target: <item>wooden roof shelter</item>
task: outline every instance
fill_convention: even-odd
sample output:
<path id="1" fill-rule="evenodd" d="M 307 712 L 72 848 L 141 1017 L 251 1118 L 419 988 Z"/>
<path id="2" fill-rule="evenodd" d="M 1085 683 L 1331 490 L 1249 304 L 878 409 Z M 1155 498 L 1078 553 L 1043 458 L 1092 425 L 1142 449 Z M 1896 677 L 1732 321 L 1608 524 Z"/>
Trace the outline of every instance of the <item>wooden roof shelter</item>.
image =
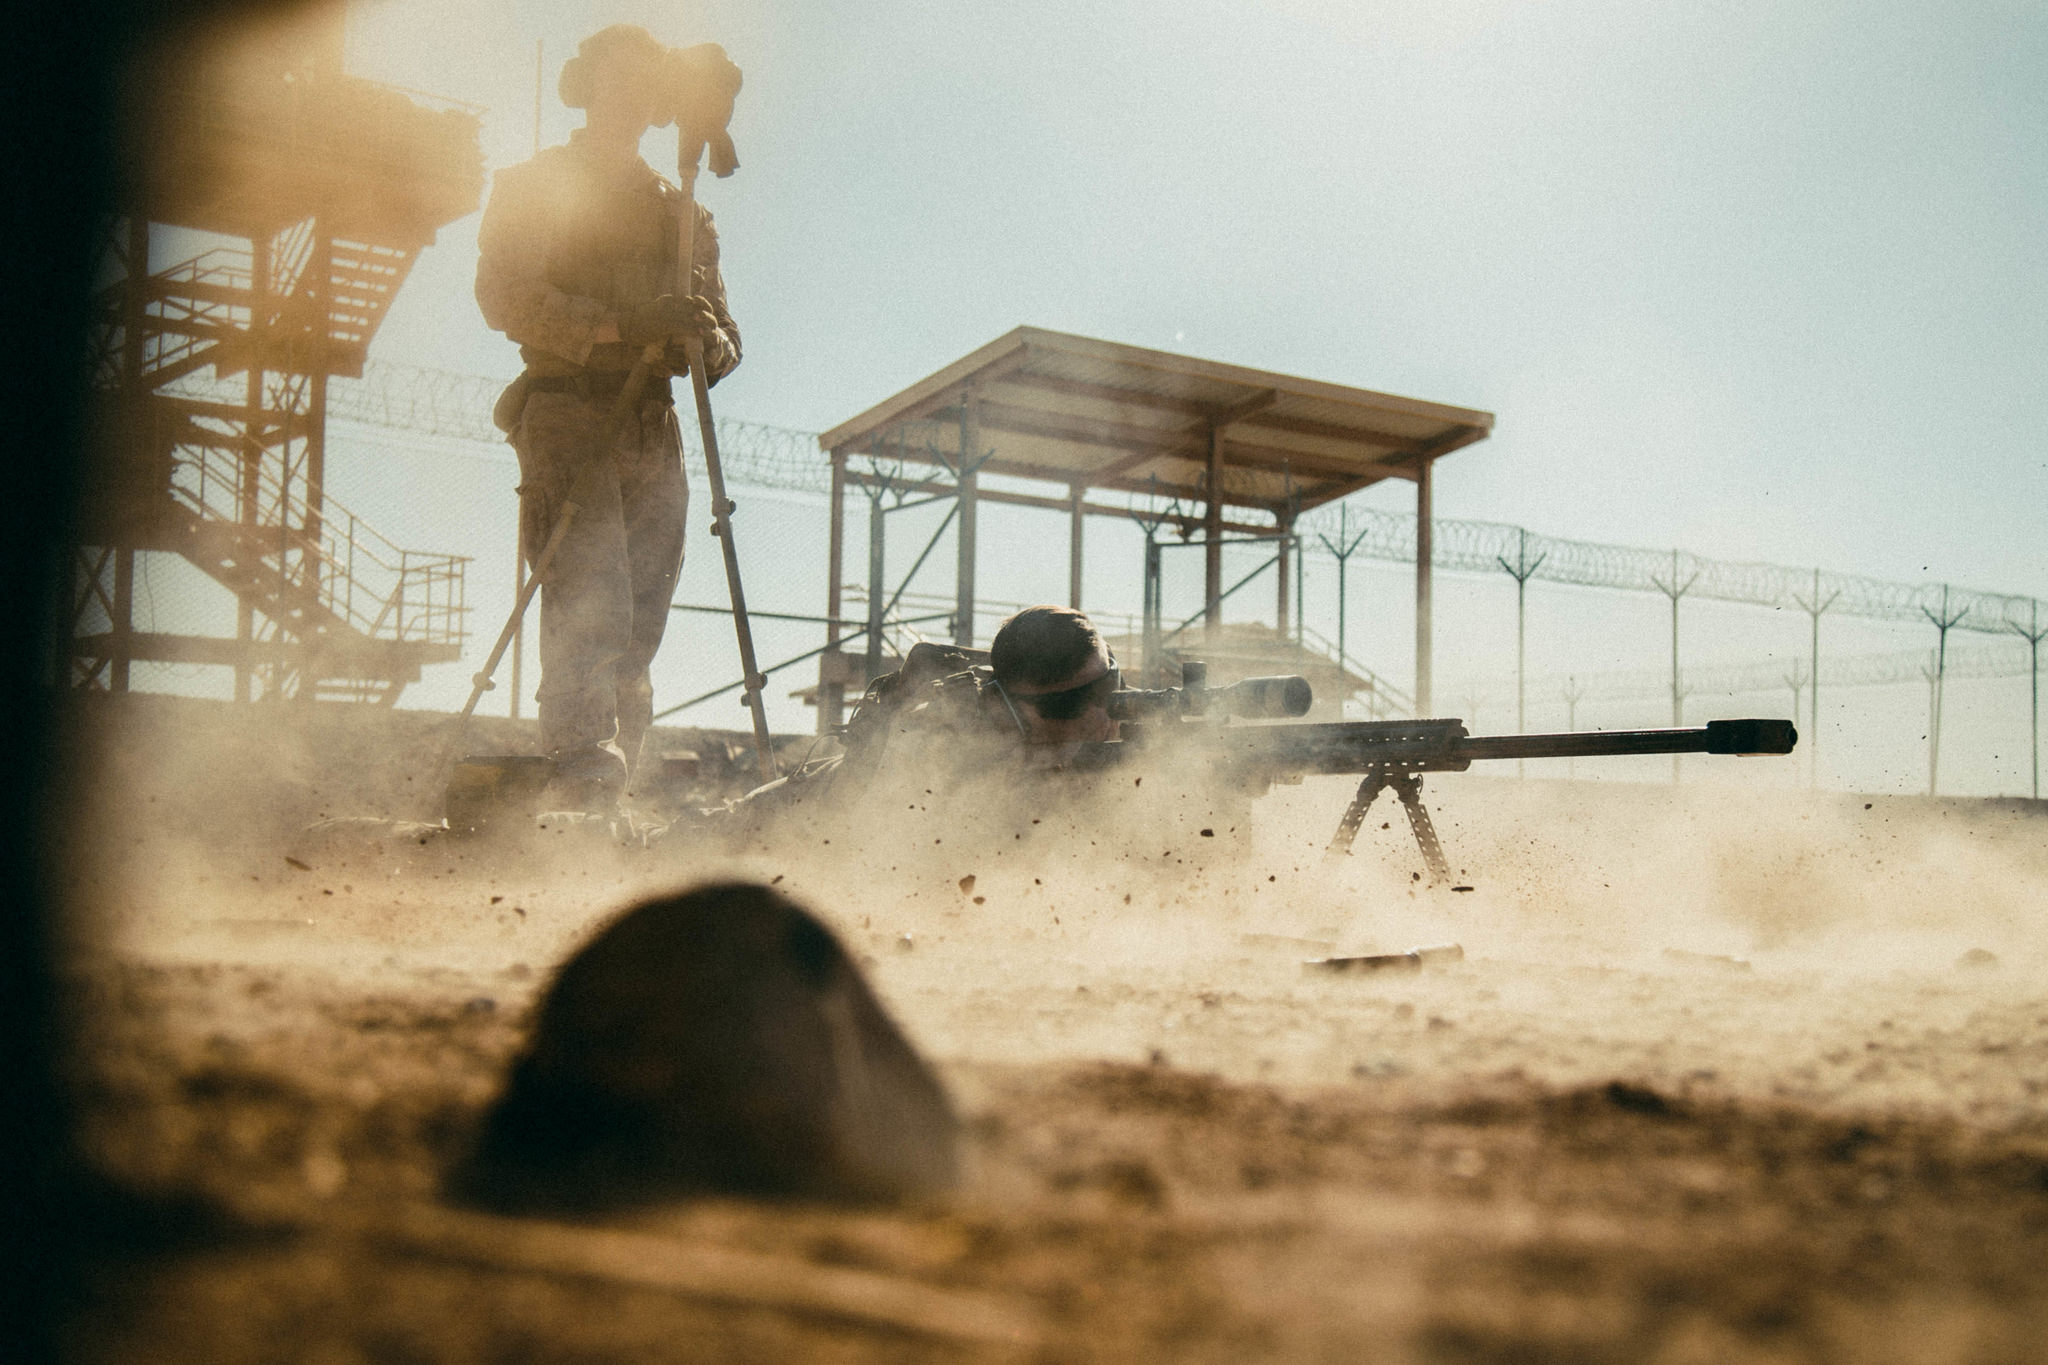
<path id="1" fill-rule="evenodd" d="M 827 616 L 839 618 L 845 485 L 871 485 L 877 476 L 848 466 L 860 457 L 933 471 L 915 490 L 960 498 L 955 640 L 973 643 L 974 503 L 984 500 L 1065 510 L 1070 514 L 1070 599 L 1081 599 L 1081 520 L 1087 514 L 1130 516 L 1131 508 L 1090 502 L 1092 491 L 1145 495 L 1198 507 L 1205 548 L 1205 623 L 1220 624 L 1222 546 L 1229 534 L 1279 542 L 1279 618 L 1285 631 L 1292 523 L 1299 513 L 1393 477 L 1415 482 L 1422 528 L 1417 561 L 1417 702 L 1427 710 L 1431 470 L 1436 459 L 1489 436 L 1495 418 L 1489 413 L 1031 327 L 1019 327 L 821 435 L 819 444 L 832 456 L 835 492 Z M 1066 498 L 979 487 L 981 474 L 1064 484 Z"/>
<path id="2" fill-rule="evenodd" d="M 1220 453 L 1222 504 L 1285 515 L 1330 501 L 1390 477 L 1414 479 L 1422 464 L 1488 436 L 1493 414 L 1030 327 L 1020 327 L 820 436 L 827 451 L 929 460 L 932 449 L 957 458 L 964 408 L 976 408 L 972 428 L 991 455 L 981 471 L 1103 489 L 1207 501 L 1212 455 Z"/>

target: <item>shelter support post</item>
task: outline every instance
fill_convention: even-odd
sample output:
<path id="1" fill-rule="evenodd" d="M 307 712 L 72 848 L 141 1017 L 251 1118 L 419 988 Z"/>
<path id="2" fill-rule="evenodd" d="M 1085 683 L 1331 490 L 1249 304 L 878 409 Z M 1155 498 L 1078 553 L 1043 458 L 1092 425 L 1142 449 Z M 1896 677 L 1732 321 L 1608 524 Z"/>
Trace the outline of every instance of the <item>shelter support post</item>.
<path id="1" fill-rule="evenodd" d="M 1142 610 L 1143 672 L 1149 685 L 1159 685 L 1165 662 L 1162 651 L 1162 547 L 1154 535 L 1149 533 L 1146 538 L 1143 572 L 1143 606 Z"/>
<path id="2" fill-rule="evenodd" d="M 1295 583 L 1294 601 L 1297 605 L 1294 624 L 1295 643 L 1298 652 L 1305 649 L 1305 620 L 1306 616 L 1305 587 L 1305 548 L 1297 543 L 1294 561 Z"/>
<path id="3" fill-rule="evenodd" d="M 1223 498 L 1222 481 L 1223 453 L 1223 424 L 1213 422 L 1209 425 L 1206 478 L 1205 535 L 1204 628 L 1205 647 L 1214 648 L 1220 626 L 1220 609 L 1222 589 L 1222 535 Z"/>
<path id="4" fill-rule="evenodd" d="M 1070 486 L 1069 606 L 1076 610 L 1081 610 L 1083 590 L 1084 510 L 1085 484 L 1077 482 Z"/>
<path id="5" fill-rule="evenodd" d="M 870 489 L 869 558 L 867 580 L 866 650 L 864 671 L 866 680 L 871 681 L 881 673 L 883 623 L 884 614 L 885 550 L 886 525 L 882 491 Z"/>
<path id="6" fill-rule="evenodd" d="M 1276 635 L 1284 641 L 1290 632 L 1291 611 L 1290 590 L 1290 559 L 1293 552 L 1293 519 L 1291 515 L 1283 515 L 1279 520 L 1279 535 L 1276 583 Z"/>
<path id="7" fill-rule="evenodd" d="M 954 643 L 971 648 L 974 641 L 974 622 L 976 551 L 979 438 L 977 404 L 971 396 L 962 401 L 960 421 L 960 458 L 958 485 L 959 512 Z M 876 647 L 871 639 L 870 651 Z"/>
<path id="8" fill-rule="evenodd" d="M 828 545 L 825 661 L 822 665 L 818 701 L 818 733 L 830 733 L 843 724 L 844 684 L 836 670 L 840 667 L 838 652 L 843 591 L 846 473 L 847 459 L 843 449 L 831 452 L 831 480 Z"/>
<path id="9" fill-rule="evenodd" d="M 1415 584 L 1416 599 L 1415 622 L 1415 704 L 1419 718 L 1432 713 L 1432 660 L 1433 458 L 1425 455 L 1417 463 L 1417 530 Z"/>

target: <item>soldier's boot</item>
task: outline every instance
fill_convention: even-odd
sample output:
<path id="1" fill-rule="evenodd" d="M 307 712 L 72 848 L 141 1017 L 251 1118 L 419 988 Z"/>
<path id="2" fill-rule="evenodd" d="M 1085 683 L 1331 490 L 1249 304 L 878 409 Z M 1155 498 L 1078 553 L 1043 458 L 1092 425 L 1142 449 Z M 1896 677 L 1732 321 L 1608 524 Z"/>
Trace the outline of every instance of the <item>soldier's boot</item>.
<path id="1" fill-rule="evenodd" d="M 538 808 L 544 812 L 571 811 L 602 815 L 615 814 L 626 784 L 627 765 L 624 754 L 615 742 L 606 742 L 553 752 L 554 774 L 541 796 Z"/>

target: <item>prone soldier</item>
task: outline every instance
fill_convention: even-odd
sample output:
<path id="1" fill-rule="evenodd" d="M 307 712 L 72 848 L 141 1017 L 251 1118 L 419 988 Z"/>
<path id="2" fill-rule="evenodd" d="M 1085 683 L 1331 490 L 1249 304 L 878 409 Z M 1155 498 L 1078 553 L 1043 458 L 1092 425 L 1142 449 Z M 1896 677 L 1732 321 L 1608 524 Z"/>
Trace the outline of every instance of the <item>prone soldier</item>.
<path id="1" fill-rule="evenodd" d="M 950 786 L 993 781 L 1009 789 L 1017 775 L 1058 770 L 1084 743 L 1115 739 L 1118 727 L 1108 712 L 1108 699 L 1122 684 L 1114 656 L 1086 614 L 1062 606 L 1033 606 L 1004 621 L 987 652 L 931 643 L 913 645 L 901 669 L 875 680 L 860 701 L 843 734 L 844 753 L 812 761 L 735 802 L 732 813 L 747 821 L 781 819 L 794 808 L 814 802 L 858 801 L 876 783 L 894 778 L 923 784 L 940 777 Z"/>
<path id="2" fill-rule="evenodd" d="M 651 662 L 661 642 L 683 556 L 687 490 L 670 380 L 688 371 L 683 339 L 693 333 L 703 343 L 707 383 L 716 383 L 740 362 L 740 338 L 727 306 L 712 216 L 697 205 L 693 278 L 676 282 L 681 192 L 639 158 L 638 143 L 674 100 L 672 54 L 641 27 L 615 24 L 586 39 L 561 73 L 563 103 L 586 114 L 568 142 L 498 174 L 480 229 L 476 297 L 487 324 L 519 343 L 525 371 L 507 390 L 494 415 L 520 458 L 520 547 L 529 562 L 539 553 L 585 463 L 597 458 L 596 492 L 582 504 L 541 586 L 539 722 L 555 774 L 544 802 L 552 808 L 607 811 L 623 792 L 652 715 Z M 605 420 L 641 350 L 654 342 L 666 348 L 607 452 L 595 451 Z"/>

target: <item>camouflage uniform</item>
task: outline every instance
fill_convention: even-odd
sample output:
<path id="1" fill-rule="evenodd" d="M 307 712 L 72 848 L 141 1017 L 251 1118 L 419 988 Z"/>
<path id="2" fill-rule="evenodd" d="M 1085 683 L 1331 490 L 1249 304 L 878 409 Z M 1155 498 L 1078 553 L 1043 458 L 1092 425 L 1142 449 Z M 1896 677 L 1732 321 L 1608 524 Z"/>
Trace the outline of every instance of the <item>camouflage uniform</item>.
<path id="1" fill-rule="evenodd" d="M 666 293 L 699 295 L 709 302 L 720 329 L 706 338 L 707 377 L 714 384 L 740 361 L 739 336 L 727 308 L 712 217 L 697 205 L 693 279 L 689 290 L 674 289 L 678 190 L 636 157 L 619 161 L 596 154 L 579 129 L 570 142 L 498 173 L 480 230 L 476 296 L 487 324 L 521 344 L 525 402 L 503 415 L 521 467 L 521 547 L 529 561 L 539 553 L 638 352 L 629 344 L 593 340 L 603 323 L 622 324 L 633 307 Z M 669 378 L 688 371 L 682 346 L 672 344 L 620 431 L 589 504 L 582 507 L 541 588 L 540 633 L 541 680 L 536 696 L 543 742 L 563 778 L 617 793 L 652 716 L 651 662 L 662 638 L 683 554 L 687 492 Z"/>
<path id="2" fill-rule="evenodd" d="M 929 792 L 935 782 L 948 788 L 947 801 L 963 790 L 991 783 L 999 789 L 986 800 L 995 806 L 1028 767 L 1017 725 L 989 702 L 992 675 L 985 652 L 929 643 L 914 644 L 902 669 L 876 679 L 857 706 L 842 736 L 843 753 L 809 761 L 730 804 L 724 812 L 749 830 L 760 830 L 806 806 L 818 811 L 842 811 L 873 802 L 892 784 Z M 894 796 L 882 796 L 885 809 Z"/>

